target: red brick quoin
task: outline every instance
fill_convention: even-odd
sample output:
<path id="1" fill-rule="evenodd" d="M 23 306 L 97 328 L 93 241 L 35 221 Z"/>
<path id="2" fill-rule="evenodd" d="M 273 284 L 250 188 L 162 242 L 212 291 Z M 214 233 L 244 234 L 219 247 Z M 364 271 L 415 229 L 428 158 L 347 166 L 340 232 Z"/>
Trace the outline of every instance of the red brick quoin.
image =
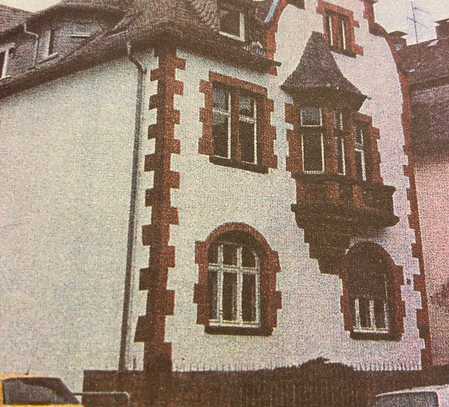
<path id="1" fill-rule="evenodd" d="M 150 96 L 149 109 L 157 109 L 157 122 L 149 128 L 148 137 L 155 140 L 155 153 L 145 156 L 145 171 L 154 173 L 154 187 L 146 192 L 146 206 L 152 207 L 151 224 L 144 226 L 142 232 L 142 238 L 144 246 L 150 246 L 149 268 L 142 269 L 140 276 L 140 290 L 148 290 L 147 305 L 147 314 L 139 318 L 135 335 L 135 342 L 144 342 L 144 367 L 146 371 L 165 370 L 172 370 L 171 344 L 165 342 L 165 321 L 167 315 L 173 315 L 174 309 L 174 292 L 167 289 L 168 271 L 175 266 L 175 248 L 169 245 L 170 235 L 170 225 L 178 225 L 178 209 L 171 206 L 171 188 L 179 188 L 180 174 L 171 170 L 171 155 L 180 153 L 180 142 L 175 137 L 175 125 L 180 123 L 180 112 L 174 109 L 174 101 L 175 95 L 183 95 L 183 83 L 175 79 L 176 69 L 185 69 L 185 60 L 176 57 L 176 48 L 167 46 L 156 49 L 156 54 L 159 58 L 159 67 L 151 71 L 151 81 L 158 81 L 157 94 Z"/>
<path id="2" fill-rule="evenodd" d="M 422 247 L 422 242 L 419 218 L 419 212 L 417 196 L 415 174 L 414 170 L 415 162 L 412 140 L 412 117 L 411 98 L 408 80 L 405 74 L 399 68 L 399 58 L 391 39 L 385 32 L 384 37 L 388 44 L 397 65 L 403 98 L 403 105 L 402 122 L 405 142 L 404 151 L 408 158 L 409 165 L 404 166 L 404 175 L 409 177 L 410 187 L 407 191 L 407 195 L 410 205 L 411 213 L 408 218 L 409 223 L 409 227 L 415 231 L 415 243 L 411 246 L 413 256 L 418 260 L 419 264 L 420 275 L 414 276 L 414 290 L 421 293 L 421 298 L 422 308 L 417 310 L 417 323 L 420 335 L 425 343 L 425 348 L 421 350 L 421 362 L 423 367 L 428 367 L 432 365 L 432 361 L 431 340 L 429 324 L 428 301 L 426 289 L 425 274 Z"/>
<path id="3" fill-rule="evenodd" d="M 267 98 L 267 89 L 258 85 L 232 77 L 222 75 L 214 72 L 209 72 L 209 81 L 201 81 L 199 91 L 204 94 L 204 107 L 200 109 L 200 120 L 203 125 L 202 136 L 199 141 L 199 154 L 210 155 L 212 163 L 214 161 L 214 146 L 212 130 L 213 110 L 213 84 L 216 83 L 238 91 L 245 91 L 253 95 L 256 99 L 258 115 L 257 131 L 258 149 L 258 163 L 246 165 L 243 163 L 230 160 L 226 164 L 224 159 L 221 163 L 228 166 L 261 172 L 267 172 L 269 168 L 277 168 L 277 157 L 274 151 L 274 145 L 276 138 L 276 128 L 271 125 L 271 114 L 274 110 L 274 104 L 272 100 Z M 235 128 L 231 128 L 231 137 L 235 140 L 238 136 Z M 237 149 L 240 143 L 235 143 Z M 231 114 L 238 114 L 238 112 L 232 112 Z"/>
<path id="4" fill-rule="evenodd" d="M 343 260 L 340 276 L 342 280 L 343 290 L 343 294 L 341 298 L 341 308 L 344 319 L 344 327 L 346 331 L 350 332 L 351 338 L 356 339 L 383 340 L 400 340 L 404 332 L 405 304 L 402 298 L 401 287 L 404 283 L 403 272 L 403 268 L 396 265 L 389 254 L 380 246 L 371 242 L 358 243 L 350 249 Z M 382 259 L 387 266 L 388 305 L 390 320 L 390 329 L 388 334 L 372 333 L 374 334 L 358 333 L 353 331 L 353 316 L 351 310 L 350 293 L 349 269 L 354 263 L 354 261 L 357 256 L 365 257 L 368 253 L 375 258 Z"/>
<path id="5" fill-rule="evenodd" d="M 281 271 L 277 252 L 272 250 L 264 237 L 256 230 L 250 226 L 242 223 L 227 223 L 214 230 L 204 242 L 196 242 L 195 255 L 195 260 L 198 265 L 198 282 L 195 286 L 194 291 L 194 303 L 198 304 L 197 311 L 197 323 L 206 327 L 206 332 L 216 334 L 251 335 L 260 335 L 267 336 L 271 334 L 273 330 L 277 325 L 277 310 L 282 308 L 281 292 L 276 291 L 276 274 Z M 211 245 L 220 240 L 221 237 L 230 234 L 237 234 L 247 240 L 257 250 L 261 260 L 261 271 L 260 289 L 261 295 L 261 317 L 262 324 L 260 328 L 219 327 L 209 327 L 209 311 L 210 307 L 208 295 L 208 252 Z"/>

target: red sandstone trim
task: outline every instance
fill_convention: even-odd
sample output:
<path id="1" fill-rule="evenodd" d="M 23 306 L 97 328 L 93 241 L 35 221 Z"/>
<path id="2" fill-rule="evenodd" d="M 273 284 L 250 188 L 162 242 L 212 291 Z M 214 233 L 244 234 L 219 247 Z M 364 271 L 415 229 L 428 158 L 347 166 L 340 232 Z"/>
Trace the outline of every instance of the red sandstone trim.
<path id="1" fill-rule="evenodd" d="M 155 153 L 145 156 L 145 171 L 154 171 L 154 187 L 146 192 L 146 206 L 152 206 L 151 224 L 142 227 L 142 241 L 145 246 L 150 246 L 150 254 L 149 267 L 141 270 L 140 290 L 148 290 L 147 307 L 147 315 L 139 317 L 135 338 L 136 342 L 144 342 L 144 367 L 146 371 L 157 369 L 172 369 L 171 344 L 165 341 L 165 324 L 166 316 L 174 314 L 174 292 L 167 289 L 168 276 L 169 268 L 175 267 L 175 248 L 169 245 L 170 235 L 170 226 L 179 224 L 178 209 L 171 206 L 171 188 L 179 188 L 180 180 L 180 174 L 171 170 L 171 154 L 180 154 L 180 142 L 175 137 L 175 125 L 180 123 L 180 113 L 174 109 L 174 101 L 175 95 L 183 95 L 183 83 L 176 80 L 176 69 L 185 69 L 185 60 L 176 57 L 176 48 L 168 47 L 160 47 L 156 52 L 159 59 L 159 67 L 151 71 L 151 81 L 158 81 L 158 93 L 150 97 L 149 109 L 157 109 L 157 123 L 149 127 L 148 136 L 155 139 Z"/>
<path id="2" fill-rule="evenodd" d="M 346 331 L 350 332 L 351 338 L 355 339 L 378 340 L 400 340 L 404 332 L 404 321 L 406 314 L 405 307 L 405 303 L 402 299 L 401 286 L 404 285 L 403 268 L 396 265 L 389 254 L 380 246 L 371 242 L 366 242 L 355 245 L 351 248 L 346 255 L 343 261 L 340 276 L 342 280 L 343 292 L 341 299 L 341 309 L 344 319 L 344 327 Z M 385 259 L 388 265 L 389 279 L 388 283 L 389 289 L 388 295 L 390 315 L 390 332 L 387 334 L 372 334 L 358 333 L 353 331 L 353 318 L 350 303 L 349 276 L 348 268 L 353 257 L 359 255 L 363 255 L 368 251 L 375 253 L 377 257 Z"/>
<path id="3" fill-rule="evenodd" d="M 404 151 L 408 158 L 409 165 L 404 167 L 404 175 L 409 178 L 410 187 L 407 191 L 407 196 L 410 203 L 411 214 L 409 216 L 409 227 L 415 231 L 415 242 L 411 247 L 413 257 L 417 258 L 419 262 L 420 275 L 414 277 L 414 289 L 421 294 L 422 309 L 417 310 L 417 323 L 421 339 L 424 339 L 425 347 L 421 352 L 421 362 L 423 367 L 430 367 L 432 363 L 431 338 L 429 324 L 428 301 L 426 288 L 424 262 L 422 252 L 422 242 L 419 218 L 419 212 L 414 167 L 415 169 L 415 160 L 413 152 L 412 131 L 412 107 L 409 83 L 406 76 L 400 69 L 400 64 L 399 56 L 395 49 L 394 44 L 385 32 L 384 36 L 390 48 L 393 57 L 397 65 L 403 98 L 403 106 L 402 121 L 405 142 Z"/>
<path id="4" fill-rule="evenodd" d="M 368 21 L 369 31 L 372 34 L 378 36 L 385 36 L 386 32 L 384 28 L 376 22 L 375 17 L 374 4 L 372 0 L 361 0 L 364 4 L 365 8 L 363 17 Z"/>
<path id="5" fill-rule="evenodd" d="M 274 104 L 272 100 L 267 98 L 267 89 L 258 85 L 232 77 L 222 75 L 214 72 L 210 72 L 209 77 L 209 81 L 200 81 L 199 91 L 204 94 L 204 107 L 200 109 L 199 119 L 203 125 L 203 131 L 202 136 L 199 141 L 199 153 L 210 156 L 211 162 L 221 165 L 244 169 L 257 172 L 267 172 L 269 168 L 277 168 L 277 157 L 274 151 L 274 145 L 276 138 L 276 128 L 271 125 L 271 115 L 274 110 Z M 243 163 L 235 160 L 223 159 L 213 156 L 214 151 L 212 130 L 213 110 L 213 83 L 219 83 L 230 88 L 240 90 L 246 91 L 255 96 L 257 105 L 258 115 L 257 132 L 258 130 L 258 164 L 253 164 Z"/>
<path id="6" fill-rule="evenodd" d="M 348 26 L 347 34 L 348 40 L 350 47 L 349 54 L 340 49 L 336 47 L 332 47 L 333 51 L 345 54 L 350 56 L 363 55 L 363 47 L 362 47 L 356 43 L 355 33 L 355 29 L 360 27 L 359 21 L 355 20 L 353 11 L 344 8 L 327 2 L 323 0 L 319 0 L 317 7 L 317 13 L 323 15 L 323 32 L 325 37 L 328 42 L 326 31 L 326 16 L 328 13 L 332 13 L 344 16 L 347 18 Z"/>
<path id="7" fill-rule="evenodd" d="M 227 223 L 214 230 L 204 242 L 196 242 L 195 255 L 195 261 L 198 266 L 198 282 L 195 286 L 194 291 L 194 303 L 198 304 L 197 313 L 197 323 L 205 326 L 208 333 L 227 334 L 262 335 L 270 335 L 272 331 L 277 325 L 277 310 L 282 308 L 281 292 L 276 291 L 276 274 L 281 271 L 279 262 L 278 253 L 272 250 L 265 238 L 256 230 L 248 225 L 240 223 Z M 251 237 L 261 254 L 261 303 L 262 327 L 253 330 L 236 328 L 224 328 L 220 327 L 212 329 L 209 325 L 208 273 L 208 251 L 211 244 L 219 240 L 222 235 L 231 232 L 239 232 Z"/>

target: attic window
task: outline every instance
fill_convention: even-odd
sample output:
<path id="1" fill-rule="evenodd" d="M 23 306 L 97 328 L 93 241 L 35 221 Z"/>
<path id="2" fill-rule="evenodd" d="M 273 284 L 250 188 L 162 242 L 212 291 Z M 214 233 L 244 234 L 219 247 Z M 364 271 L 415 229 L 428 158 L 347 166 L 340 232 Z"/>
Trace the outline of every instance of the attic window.
<path id="1" fill-rule="evenodd" d="M 15 45 L 11 44 L 6 46 L 0 47 L 0 79 L 6 78 L 8 77 L 7 73 L 8 69 L 8 65 L 11 54 L 11 50 L 15 47 L 13 46 Z"/>
<path id="2" fill-rule="evenodd" d="M 236 9 L 228 4 L 220 4 L 219 8 L 220 30 L 220 34 L 241 41 L 245 41 L 245 20 L 244 13 Z"/>

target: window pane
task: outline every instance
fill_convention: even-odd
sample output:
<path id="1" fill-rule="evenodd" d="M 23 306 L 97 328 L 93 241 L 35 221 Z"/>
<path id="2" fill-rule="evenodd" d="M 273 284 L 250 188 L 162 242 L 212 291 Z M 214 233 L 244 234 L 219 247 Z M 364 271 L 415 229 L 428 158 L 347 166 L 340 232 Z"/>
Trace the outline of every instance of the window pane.
<path id="1" fill-rule="evenodd" d="M 213 89 L 213 105 L 214 109 L 219 109 L 223 111 L 228 111 L 229 109 L 229 92 L 228 90 L 218 86 L 214 86 Z"/>
<path id="2" fill-rule="evenodd" d="M 358 179 L 361 180 L 365 180 L 365 170 L 364 155 L 362 151 L 357 150 L 355 151 L 356 167 L 356 174 Z"/>
<path id="3" fill-rule="evenodd" d="M 360 127 L 356 129 L 356 143 L 360 145 L 363 145 L 364 143 L 364 129 Z"/>
<path id="4" fill-rule="evenodd" d="M 320 127 L 321 125 L 321 109 L 317 107 L 305 107 L 301 108 L 301 126 L 315 126 Z"/>
<path id="5" fill-rule="evenodd" d="M 374 303 L 375 321 L 377 329 L 378 328 L 386 328 L 386 320 L 385 309 L 385 305 L 384 301 L 378 300 L 377 299 Z"/>
<path id="6" fill-rule="evenodd" d="M 218 262 L 218 246 L 217 244 L 213 244 L 209 247 L 208 256 L 208 261 L 209 265 L 210 263 L 217 264 Z"/>
<path id="7" fill-rule="evenodd" d="M 214 320 L 218 319 L 218 285 L 217 281 L 218 275 L 216 271 L 209 271 L 208 279 L 208 298 L 210 302 L 209 307 L 210 305 L 210 313 L 209 318 Z"/>
<path id="8" fill-rule="evenodd" d="M 48 55 L 52 55 L 54 53 L 55 37 L 55 30 L 51 29 L 49 30 L 48 49 Z"/>
<path id="9" fill-rule="evenodd" d="M 323 166 L 322 135 L 319 133 L 309 133 L 307 134 L 303 134 L 302 138 L 303 142 L 304 169 L 304 171 L 323 172 Z"/>
<path id="10" fill-rule="evenodd" d="M 370 321 L 369 300 L 365 298 L 359 298 L 359 311 L 361 327 L 365 328 L 369 328 L 371 325 Z"/>
<path id="11" fill-rule="evenodd" d="M 223 263 L 227 265 L 237 265 L 237 246 L 225 244 L 223 246 Z"/>
<path id="12" fill-rule="evenodd" d="M 256 274 L 244 274 L 243 277 L 242 300 L 242 313 L 243 321 L 248 322 L 256 322 Z"/>
<path id="13" fill-rule="evenodd" d="M 228 321 L 235 321 L 237 318 L 237 275 L 233 273 L 224 273 L 223 276 L 223 320 Z"/>
<path id="14" fill-rule="evenodd" d="M 333 20 L 332 15 L 327 15 L 326 20 L 326 33 L 328 38 L 328 42 L 330 46 L 333 46 L 334 42 L 333 35 Z"/>
<path id="15" fill-rule="evenodd" d="M 341 16 L 340 17 L 340 30 L 339 35 L 342 49 L 346 50 L 348 48 L 347 45 L 347 34 L 346 36 L 347 30 L 347 22 L 345 17 Z"/>
<path id="16" fill-rule="evenodd" d="M 241 153 L 241 157 L 242 161 L 253 163 L 257 162 L 256 161 L 255 152 L 255 123 L 252 123 L 241 121 L 239 123 L 239 136 Z"/>
<path id="17" fill-rule="evenodd" d="M 337 153 L 338 173 L 341 174 L 345 175 L 345 165 L 344 146 L 344 142 L 343 138 L 339 137 L 337 139 Z"/>
<path id="18" fill-rule="evenodd" d="M 6 59 L 6 55 L 4 50 L 3 52 L 0 52 L 0 79 L 2 76 Z"/>
<path id="19" fill-rule="evenodd" d="M 222 157 L 229 158 L 228 149 L 229 151 L 229 118 L 223 114 L 215 113 L 213 115 L 213 128 L 214 150 L 214 155 Z"/>
<path id="20" fill-rule="evenodd" d="M 256 260 L 255 255 L 249 248 L 245 247 L 243 247 L 242 250 L 242 266 L 245 267 L 250 267 L 254 268 L 256 265 Z"/>
<path id="21" fill-rule="evenodd" d="M 255 114 L 255 102 L 254 98 L 250 97 L 251 96 L 240 95 L 240 115 L 248 117 L 254 118 Z"/>
<path id="22" fill-rule="evenodd" d="M 224 7 L 220 9 L 220 30 L 227 33 L 235 36 L 240 37 L 240 12 L 236 10 L 232 10 Z"/>

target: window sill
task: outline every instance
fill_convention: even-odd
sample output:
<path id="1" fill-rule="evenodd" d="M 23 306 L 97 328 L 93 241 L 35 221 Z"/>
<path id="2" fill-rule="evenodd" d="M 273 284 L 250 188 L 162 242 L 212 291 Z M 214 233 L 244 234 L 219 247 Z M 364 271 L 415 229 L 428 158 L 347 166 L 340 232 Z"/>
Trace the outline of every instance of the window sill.
<path id="1" fill-rule="evenodd" d="M 53 59 L 59 56 L 60 55 L 56 52 L 57 53 L 51 53 L 53 54 L 49 55 L 43 59 L 39 61 L 39 64 L 41 64 Z"/>
<path id="2" fill-rule="evenodd" d="M 361 340 L 384 341 L 398 341 L 401 339 L 400 335 L 392 333 L 374 332 L 363 332 L 351 331 L 350 335 L 351 339 L 357 340 Z"/>
<path id="3" fill-rule="evenodd" d="M 353 50 L 349 49 L 344 49 L 338 48 L 334 46 L 330 46 L 331 51 L 339 54 L 354 58 L 356 58 L 356 54 Z"/>
<path id="4" fill-rule="evenodd" d="M 263 327 L 249 327 L 227 326 L 211 326 L 209 325 L 205 327 L 205 332 L 209 334 L 216 335 L 228 335 L 251 336 L 270 336 L 272 333 L 272 329 L 267 328 Z"/>
<path id="5" fill-rule="evenodd" d="M 219 34 L 223 36 L 233 40 L 236 41 L 241 42 L 239 43 L 245 42 L 245 38 L 241 36 L 239 36 L 222 31 L 219 31 Z"/>
<path id="6" fill-rule="evenodd" d="M 264 173 L 264 174 L 268 173 L 268 167 L 258 164 L 254 164 L 245 162 L 241 162 L 231 159 L 215 156 L 211 156 L 209 160 L 212 163 L 217 165 L 250 171 L 258 173 Z"/>

